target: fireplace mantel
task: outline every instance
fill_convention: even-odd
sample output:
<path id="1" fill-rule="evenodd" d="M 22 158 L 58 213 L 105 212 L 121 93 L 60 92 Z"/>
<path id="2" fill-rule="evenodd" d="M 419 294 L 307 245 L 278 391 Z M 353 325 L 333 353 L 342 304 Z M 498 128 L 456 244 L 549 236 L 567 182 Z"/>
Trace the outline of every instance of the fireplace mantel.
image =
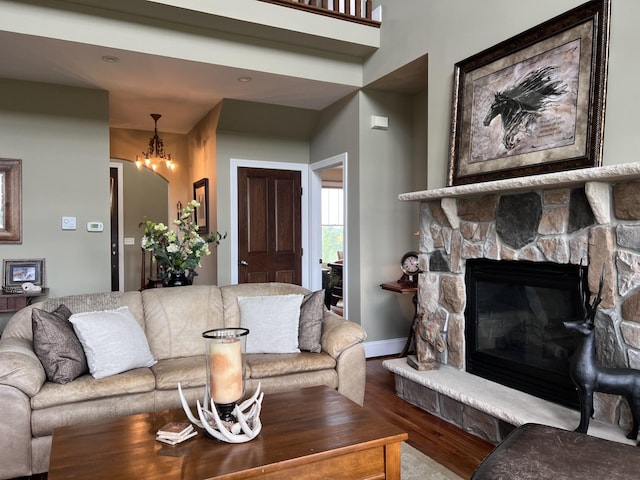
<path id="1" fill-rule="evenodd" d="M 402 201 L 425 201 L 449 198 L 457 198 L 475 196 L 493 193 L 515 192 L 540 188 L 558 188 L 581 184 L 640 179 L 640 162 L 574 170 L 538 175 L 449 187 L 404 193 L 400 194 L 398 198 Z"/>

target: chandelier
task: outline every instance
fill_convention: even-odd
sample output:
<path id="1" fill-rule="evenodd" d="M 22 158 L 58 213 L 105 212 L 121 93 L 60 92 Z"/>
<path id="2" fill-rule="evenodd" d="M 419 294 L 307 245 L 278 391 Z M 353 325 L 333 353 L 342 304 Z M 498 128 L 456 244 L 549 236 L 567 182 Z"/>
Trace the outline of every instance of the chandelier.
<path id="1" fill-rule="evenodd" d="M 164 149 L 163 140 L 158 135 L 157 122 L 161 115 L 159 114 L 150 114 L 154 121 L 154 135 L 150 138 L 147 150 L 142 152 L 142 156 L 138 155 L 137 154 L 135 163 L 138 168 L 144 166 L 155 171 L 157 170 L 159 163 L 163 162 L 168 169 L 174 170 L 176 166 L 175 162 L 171 154 L 167 154 Z"/>

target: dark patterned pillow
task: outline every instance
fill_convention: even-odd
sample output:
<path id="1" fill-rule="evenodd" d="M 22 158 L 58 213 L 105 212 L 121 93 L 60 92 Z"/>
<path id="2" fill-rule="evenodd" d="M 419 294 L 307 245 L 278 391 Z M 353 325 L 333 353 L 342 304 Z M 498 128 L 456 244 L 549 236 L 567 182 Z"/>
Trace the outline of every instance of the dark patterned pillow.
<path id="1" fill-rule="evenodd" d="M 315 292 L 305 295 L 301 307 L 298 342 L 299 342 L 299 350 L 317 353 L 321 351 L 321 345 L 322 323 L 324 311 L 325 290 L 320 290 Z"/>
<path id="2" fill-rule="evenodd" d="M 88 373 L 88 367 L 86 358 L 83 348 L 74 331 L 73 326 L 68 320 L 72 313 L 65 305 L 61 305 L 51 313 L 35 307 L 32 311 L 32 321 L 34 350 L 44 368 L 48 380 L 55 383 L 64 384 L 68 383 L 81 375 Z"/>

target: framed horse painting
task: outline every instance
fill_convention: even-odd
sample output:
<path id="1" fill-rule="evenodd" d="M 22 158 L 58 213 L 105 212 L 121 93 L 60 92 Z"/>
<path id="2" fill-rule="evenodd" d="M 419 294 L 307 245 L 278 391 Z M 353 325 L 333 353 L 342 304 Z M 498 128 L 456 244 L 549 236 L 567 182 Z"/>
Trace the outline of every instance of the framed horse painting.
<path id="1" fill-rule="evenodd" d="M 593 0 L 456 64 L 454 68 L 454 85 L 451 127 L 448 186 L 457 185 L 599 166 L 604 129 L 604 113 L 608 56 L 610 0 Z"/>

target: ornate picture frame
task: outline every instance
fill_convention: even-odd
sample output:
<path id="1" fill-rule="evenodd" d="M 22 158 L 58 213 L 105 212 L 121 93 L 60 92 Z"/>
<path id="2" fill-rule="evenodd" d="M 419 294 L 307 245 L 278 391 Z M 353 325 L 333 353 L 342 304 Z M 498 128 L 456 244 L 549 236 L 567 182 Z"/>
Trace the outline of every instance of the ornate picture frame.
<path id="1" fill-rule="evenodd" d="M 18 159 L 0 159 L 0 244 L 18 244 L 22 243 L 22 162 Z"/>
<path id="2" fill-rule="evenodd" d="M 193 183 L 193 198 L 201 205 L 194 210 L 194 219 L 198 226 L 198 233 L 201 235 L 205 235 L 209 233 L 209 191 L 208 178 L 203 178 Z"/>
<path id="3" fill-rule="evenodd" d="M 4 280 L 3 287 L 12 287 L 21 286 L 23 283 L 28 282 L 38 286 L 45 287 L 45 259 L 42 258 L 38 259 L 4 259 L 3 264 Z"/>
<path id="4" fill-rule="evenodd" d="M 608 58 L 610 0 L 593 0 L 475 55 L 455 64 L 450 140 L 448 185 L 450 186 L 597 166 L 601 164 Z"/>

